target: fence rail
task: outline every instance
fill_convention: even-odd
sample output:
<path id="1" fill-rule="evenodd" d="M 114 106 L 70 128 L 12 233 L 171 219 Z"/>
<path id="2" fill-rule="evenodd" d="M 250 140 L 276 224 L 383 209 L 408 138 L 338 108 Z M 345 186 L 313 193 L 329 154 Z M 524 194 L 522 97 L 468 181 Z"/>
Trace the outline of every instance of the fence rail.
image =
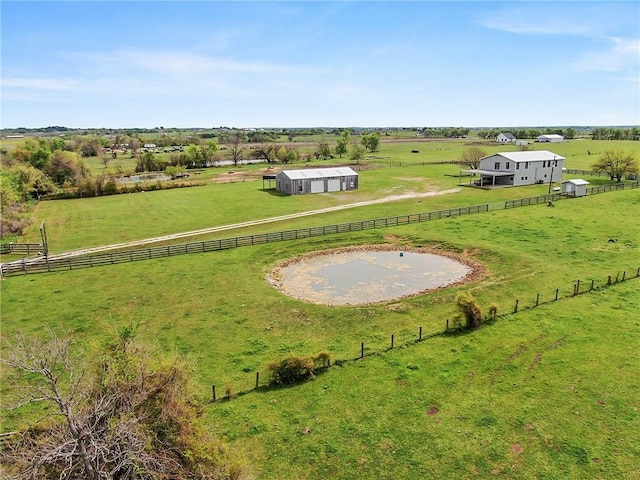
<path id="1" fill-rule="evenodd" d="M 523 311 L 547 305 L 566 299 L 608 288 L 626 281 L 640 278 L 640 266 L 628 271 L 619 272 L 614 276 L 609 274 L 605 280 L 598 282 L 593 278 L 586 281 L 576 280 L 569 289 L 557 289 L 533 294 L 527 299 L 521 302 L 518 298 L 499 314 L 497 310 L 493 315 L 484 316 L 482 323 L 489 324 L 503 318 L 508 318 Z M 320 371 L 360 360 L 398 348 L 411 346 L 432 338 L 448 334 L 455 334 L 470 329 L 463 325 L 454 324 L 448 319 L 442 319 L 444 328 L 427 332 L 420 326 L 415 326 L 412 333 L 405 333 L 402 337 L 391 333 L 384 336 L 386 341 L 378 340 L 375 345 L 362 341 L 359 345 L 355 343 L 353 349 L 353 355 L 343 359 L 333 359 L 318 369 Z M 232 385 L 226 382 L 226 395 L 218 398 L 216 394 L 216 384 L 212 384 L 212 402 L 219 400 L 230 400 L 236 396 L 246 394 L 259 389 L 271 387 L 268 371 L 257 371 Z"/>
<path id="2" fill-rule="evenodd" d="M 41 255 L 45 250 L 44 246 L 42 244 L 30 243 L 11 243 L 0 245 L 0 254 L 7 254 L 28 255 L 37 254 Z"/>
<path id="3" fill-rule="evenodd" d="M 484 204 L 423 213 L 419 213 L 322 226 L 214 240 L 93 255 L 67 257 L 63 258 L 45 257 L 25 259 L 0 265 L 0 275 L 5 276 L 51 272 L 93 267 L 188 254 L 208 252 L 275 242 L 295 240 L 327 235 L 391 227 L 485 212 L 492 210 L 505 209 L 535 205 L 561 200 L 567 196 L 556 193 L 552 194 L 506 201 L 502 204 Z M 639 187 L 639 181 L 632 184 L 614 184 L 588 189 L 588 195 Z"/>

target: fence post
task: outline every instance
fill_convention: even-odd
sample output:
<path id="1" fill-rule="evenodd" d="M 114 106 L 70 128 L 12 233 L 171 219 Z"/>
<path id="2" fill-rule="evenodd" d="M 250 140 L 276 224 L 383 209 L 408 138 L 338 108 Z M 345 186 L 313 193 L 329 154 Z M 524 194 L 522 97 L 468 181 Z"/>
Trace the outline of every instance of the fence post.
<path id="1" fill-rule="evenodd" d="M 590 289 L 589 291 L 592 291 L 594 289 L 594 285 L 595 281 L 596 280 L 592 279 Z"/>
<path id="2" fill-rule="evenodd" d="M 557 287 L 555 293 L 555 297 L 554 301 L 557 301 L 558 299 L 559 290 Z"/>
<path id="3" fill-rule="evenodd" d="M 580 281 L 578 278 L 576 286 L 576 295 L 580 294 L 579 293 L 580 287 Z"/>
<path id="4" fill-rule="evenodd" d="M 391 349 L 395 348 L 394 347 L 394 334 L 392 334 L 391 337 Z"/>
<path id="5" fill-rule="evenodd" d="M 259 372 L 260 371 L 256 372 L 256 381 L 255 388 L 257 389 L 259 386 Z"/>
<path id="6" fill-rule="evenodd" d="M 364 352 L 365 346 L 363 341 L 361 344 L 361 357 L 359 358 L 363 358 L 364 356 Z"/>
<path id="7" fill-rule="evenodd" d="M 612 283 L 612 279 L 611 275 L 608 275 L 607 285 L 610 286 Z"/>
<path id="8" fill-rule="evenodd" d="M 619 272 L 617 272 L 616 276 L 615 283 L 618 283 L 619 276 Z"/>
<path id="9" fill-rule="evenodd" d="M 419 340 L 422 340 L 422 334 L 423 328 L 421 325 L 419 328 Z"/>
<path id="10" fill-rule="evenodd" d="M 536 308 L 539 304 L 539 301 L 540 295 L 538 292 L 536 299 Z"/>
<path id="11" fill-rule="evenodd" d="M 623 271 L 623 273 L 621 281 L 624 282 L 625 280 L 626 275 L 626 271 Z"/>
<path id="12" fill-rule="evenodd" d="M 215 402 L 216 400 L 216 390 L 215 385 L 212 385 L 212 402 Z"/>
<path id="13" fill-rule="evenodd" d="M 638 267 L 636 277 L 640 277 L 640 267 Z"/>
<path id="14" fill-rule="evenodd" d="M 444 330 L 448 332 L 449 328 L 449 319 L 447 319 L 446 322 L 446 330 Z"/>
<path id="15" fill-rule="evenodd" d="M 514 313 L 517 313 L 518 309 L 518 306 L 519 300 L 517 299 L 515 304 Z"/>

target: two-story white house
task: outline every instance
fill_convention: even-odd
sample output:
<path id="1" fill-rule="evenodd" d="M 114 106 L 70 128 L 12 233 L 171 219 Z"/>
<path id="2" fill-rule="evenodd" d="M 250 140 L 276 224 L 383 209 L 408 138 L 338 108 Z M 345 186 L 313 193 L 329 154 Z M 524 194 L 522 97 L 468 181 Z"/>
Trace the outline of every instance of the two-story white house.
<path id="1" fill-rule="evenodd" d="M 562 179 L 562 173 L 564 157 L 549 151 L 544 150 L 540 151 L 524 151 L 496 153 L 482 158 L 478 169 L 461 170 L 461 173 L 470 174 L 470 183 L 474 176 L 480 176 L 474 183 L 479 186 L 517 186 L 557 182 Z"/>

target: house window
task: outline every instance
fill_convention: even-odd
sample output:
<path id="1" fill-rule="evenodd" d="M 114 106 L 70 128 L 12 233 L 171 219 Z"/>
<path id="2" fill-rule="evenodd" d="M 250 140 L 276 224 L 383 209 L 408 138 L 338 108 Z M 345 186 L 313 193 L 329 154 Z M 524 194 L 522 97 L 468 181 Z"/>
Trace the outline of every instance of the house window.
<path id="1" fill-rule="evenodd" d="M 500 168 L 500 162 L 495 162 L 494 165 L 494 170 L 499 170 Z"/>
<path id="2" fill-rule="evenodd" d="M 529 167 L 529 162 L 525 162 L 525 167 L 523 168 L 528 169 Z"/>
<path id="3" fill-rule="evenodd" d="M 516 169 L 520 169 L 520 163 L 516 163 Z"/>
<path id="4" fill-rule="evenodd" d="M 510 162 L 506 162 L 505 167 L 506 170 L 509 170 L 510 166 Z"/>

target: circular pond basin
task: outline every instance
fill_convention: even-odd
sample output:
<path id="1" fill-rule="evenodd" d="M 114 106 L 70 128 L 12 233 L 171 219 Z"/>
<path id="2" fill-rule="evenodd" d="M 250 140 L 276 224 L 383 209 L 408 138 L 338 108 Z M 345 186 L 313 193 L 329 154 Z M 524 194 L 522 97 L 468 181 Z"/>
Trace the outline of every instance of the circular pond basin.
<path id="1" fill-rule="evenodd" d="M 381 302 L 409 296 L 469 280 L 474 272 L 474 267 L 471 262 L 454 259 L 451 255 L 440 254 L 431 252 L 390 250 L 386 248 L 372 248 L 329 252 L 301 258 L 284 264 L 278 268 L 271 278 L 272 282 L 286 294 L 305 301 L 334 305 L 354 305 Z"/>

